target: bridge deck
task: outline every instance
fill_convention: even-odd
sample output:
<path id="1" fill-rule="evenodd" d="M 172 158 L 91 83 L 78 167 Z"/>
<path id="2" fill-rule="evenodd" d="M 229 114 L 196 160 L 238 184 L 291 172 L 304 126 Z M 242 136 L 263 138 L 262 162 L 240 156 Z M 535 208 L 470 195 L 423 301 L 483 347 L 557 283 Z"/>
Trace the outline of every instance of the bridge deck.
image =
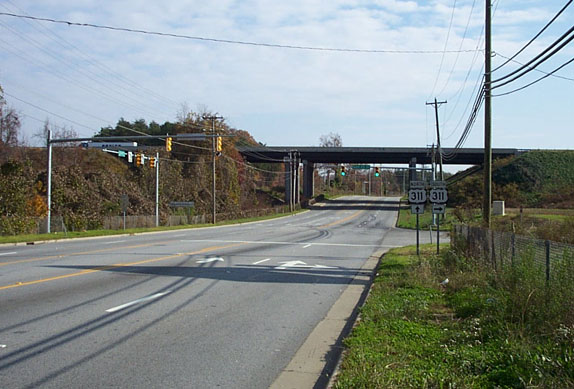
<path id="1" fill-rule="evenodd" d="M 283 162 L 284 158 L 289 156 L 290 151 L 299 153 L 299 158 L 314 163 L 339 163 L 408 164 L 412 158 L 416 158 L 418 164 L 430 164 L 432 161 L 431 148 L 423 148 L 384 147 L 380 148 L 362 147 L 300 147 L 296 146 L 290 147 L 242 147 L 238 149 L 248 162 L 256 163 L 267 162 Z M 482 164 L 484 159 L 484 148 L 463 148 L 459 149 L 443 148 L 444 155 L 443 164 L 475 165 Z M 492 158 L 502 158 L 519 154 L 525 150 L 497 148 L 492 150 Z"/>

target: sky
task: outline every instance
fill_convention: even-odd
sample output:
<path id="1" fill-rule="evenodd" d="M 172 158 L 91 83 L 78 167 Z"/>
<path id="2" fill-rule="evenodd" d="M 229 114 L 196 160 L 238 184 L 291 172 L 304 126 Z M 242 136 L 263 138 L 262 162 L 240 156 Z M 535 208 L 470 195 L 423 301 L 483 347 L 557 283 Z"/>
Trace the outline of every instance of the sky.
<path id="1" fill-rule="evenodd" d="M 0 82 L 7 102 L 22 116 L 22 133 L 30 143 L 47 118 L 53 126 L 72 128 L 82 137 L 88 137 L 119 120 L 175 121 L 184 106 L 196 112 L 208 111 L 222 115 L 231 127 L 248 131 L 257 141 L 270 146 L 318 146 L 321 134 L 339 133 L 345 146 L 391 147 L 425 147 L 436 143 L 435 110 L 428 102 L 445 101 L 438 109 L 442 147 L 452 147 L 460 140 L 484 71 L 484 0 L 377 1 L 303 0 L 277 1 L 255 0 L 166 0 L 159 2 L 127 0 L 0 0 L 0 12 L 185 36 L 181 38 L 47 22 L 0 15 Z M 574 149 L 574 62 L 526 89 L 493 99 L 493 147 L 560 149 Z M 492 35 L 493 69 L 503 64 L 541 30 L 568 1 L 564 0 L 498 0 L 493 3 Z M 546 49 L 574 24 L 574 6 L 570 6 L 541 36 L 511 62 L 493 72 L 493 79 L 504 77 Z M 493 91 L 494 95 L 511 92 L 541 77 L 574 58 L 574 43 L 570 43 L 532 72 Z M 484 147 L 483 113 L 482 109 L 463 147 Z M 209 40 L 250 42 L 254 45 Z M 296 49 L 291 46 L 336 50 Z"/>

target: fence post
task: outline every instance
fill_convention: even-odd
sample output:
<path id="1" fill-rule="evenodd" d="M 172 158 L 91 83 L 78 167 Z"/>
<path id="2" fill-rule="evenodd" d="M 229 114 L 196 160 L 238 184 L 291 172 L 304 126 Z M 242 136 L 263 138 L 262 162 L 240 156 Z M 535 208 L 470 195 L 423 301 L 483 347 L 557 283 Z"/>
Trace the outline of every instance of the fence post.
<path id="1" fill-rule="evenodd" d="M 512 233 L 511 238 L 511 266 L 515 265 L 514 264 L 514 260 L 516 252 L 515 239 L 515 235 L 516 234 Z"/>
<path id="2" fill-rule="evenodd" d="M 550 240 L 546 240 L 545 242 L 545 246 L 546 266 L 546 282 L 548 283 L 550 280 L 550 247 L 551 243 Z"/>
<path id="3" fill-rule="evenodd" d="M 494 230 L 490 230 L 491 245 L 490 250 L 491 248 L 491 259 L 495 272 L 497 269 L 496 259 L 495 250 L 495 243 Z"/>

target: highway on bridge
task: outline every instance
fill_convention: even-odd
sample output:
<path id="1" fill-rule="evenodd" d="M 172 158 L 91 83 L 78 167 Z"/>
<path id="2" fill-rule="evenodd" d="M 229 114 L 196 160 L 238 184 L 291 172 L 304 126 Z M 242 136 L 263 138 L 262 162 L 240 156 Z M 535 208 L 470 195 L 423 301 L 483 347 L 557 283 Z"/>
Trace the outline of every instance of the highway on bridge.
<path id="1" fill-rule="evenodd" d="M 394 229 L 398 205 L 397 198 L 372 198 L 355 196 L 344 198 L 296 215 L 257 223 L 136 235 L 65 241 L 33 245 L 0 247 L 0 380 L 2 388 L 126 387 L 267 388 L 282 374 L 299 349 L 353 280 L 364 285 L 369 282 L 361 268 L 372 254 L 391 247 L 414 243 L 413 232 Z"/>

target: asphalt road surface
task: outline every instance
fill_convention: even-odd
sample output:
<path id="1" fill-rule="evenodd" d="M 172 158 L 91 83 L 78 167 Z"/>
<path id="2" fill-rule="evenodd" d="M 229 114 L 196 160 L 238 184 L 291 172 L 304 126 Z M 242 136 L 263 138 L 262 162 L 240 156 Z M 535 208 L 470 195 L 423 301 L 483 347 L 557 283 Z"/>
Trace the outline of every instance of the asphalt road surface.
<path id="1" fill-rule="evenodd" d="M 393 228 L 397 215 L 398 199 L 353 196 L 340 199 L 298 215 L 262 222 L 223 227 L 183 230 L 158 233 L 65 241 L 33 245 L 0 247 L 0 387 L 5 388 L 93 388 L 110 387 L 133 388 L 265 388 L 270 386 L 358 272 L 367 258 L 377 250 L 414 243 L 414 233 Z"/>

